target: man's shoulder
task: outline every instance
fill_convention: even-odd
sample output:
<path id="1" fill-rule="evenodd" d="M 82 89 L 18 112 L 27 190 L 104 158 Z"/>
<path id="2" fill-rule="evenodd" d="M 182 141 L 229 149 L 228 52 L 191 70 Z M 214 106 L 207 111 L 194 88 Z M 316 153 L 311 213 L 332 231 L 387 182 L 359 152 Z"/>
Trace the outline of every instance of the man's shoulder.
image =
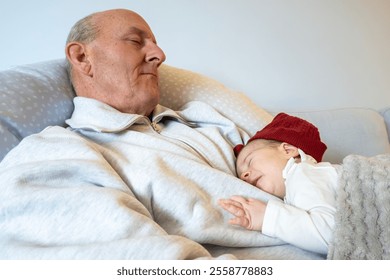
<path id="1" fill-rule="evenodd" d="M 53 146 L 57 147 L 59 149 L 66 147 L 68 147 L 71 142 L 75 142 L 71 139 L 82 139 L 82 137 L 76 133 L 67 128 L 60 126 L 48 126 L 40 132 L 35 134 L 32 134 L 26 137 L 17 145 L 15 149 L 26 150 L 42 149 L 42 148 Z"/>
<path id="2" fill-rule="evenodd" d="M 36 161 L 44 161 L 64 158 L 82 153 L 87 153 L 87 151 L 94 151 L 92 143 L 76 133 L 66 128 L 59 126 L 50 126 L 38 133 L 26 137 L 13 149 L 5 157 L 2 162 L 3 166 L 26 163 Z"/>
<path id="3" fill-rule="evenodd" d="M 81 137 L 79 135 L 67 127 L 57 126 L 49 126 L 45 128 L 40 132 L 26 137 L 21 141 L 23 142 L 38 141 L 42 141 L 43 139 L 62 138 L 66 137 L 66 138 L 70 137 L 71 138 L 75 137 L 77 138 Z"/>

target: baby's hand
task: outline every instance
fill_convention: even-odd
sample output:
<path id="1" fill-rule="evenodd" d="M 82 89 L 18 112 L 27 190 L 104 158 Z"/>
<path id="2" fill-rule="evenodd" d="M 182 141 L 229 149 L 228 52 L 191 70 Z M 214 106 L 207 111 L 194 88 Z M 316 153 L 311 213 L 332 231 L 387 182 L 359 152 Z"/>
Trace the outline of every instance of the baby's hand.
<path id="1" fill-rule="evenodd" d="M 229 220 L 229 224 L 238 225 L 250 230 L 257 230 L 261 231 L 262 227 L 263 221 L 266 205 L 264 202 L 250 198 L 247 199 L 243 197 L 239 196 L 233 196 L 229 199 L 221 199 L 218 201 L 220 206 L 227 211 L 234 215 L 235 217 Z"/>

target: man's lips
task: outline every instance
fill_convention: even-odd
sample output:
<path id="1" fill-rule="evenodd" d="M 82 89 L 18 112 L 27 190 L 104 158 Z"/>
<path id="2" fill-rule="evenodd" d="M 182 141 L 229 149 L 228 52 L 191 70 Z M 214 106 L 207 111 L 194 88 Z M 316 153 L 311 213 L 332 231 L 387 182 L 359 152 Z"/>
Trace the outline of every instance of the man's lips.
<path id="1" fill-rule="evenodd" d="M 148 75 L 153 76 L 157 78 L 159 76 L 155 73 L 151 72 L 146 72 L 148 73 L 141 73 L 141 75 Z"/>

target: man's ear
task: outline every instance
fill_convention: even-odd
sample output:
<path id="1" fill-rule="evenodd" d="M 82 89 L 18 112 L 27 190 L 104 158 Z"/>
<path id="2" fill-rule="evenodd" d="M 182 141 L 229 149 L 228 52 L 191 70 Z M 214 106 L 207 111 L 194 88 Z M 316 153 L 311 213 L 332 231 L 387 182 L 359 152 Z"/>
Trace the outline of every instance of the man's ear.
<path id="1" fill-rule="evenodd" d="M 74 69 L 86 75 L 91 76 L 92 76 L 92 68 L 86 52 L 86 48 L 84 44 L 77 42 L 72 42 L 66 45 L 65 52 L 67 57 L 71 64 Z"/>
<path id="2" fill-rule="evenodd" d="M 284 142 L 280 144 L 280 146 L 287 158 L 295 157 L 299 156 L 298 148 L 288 143 Z"/>

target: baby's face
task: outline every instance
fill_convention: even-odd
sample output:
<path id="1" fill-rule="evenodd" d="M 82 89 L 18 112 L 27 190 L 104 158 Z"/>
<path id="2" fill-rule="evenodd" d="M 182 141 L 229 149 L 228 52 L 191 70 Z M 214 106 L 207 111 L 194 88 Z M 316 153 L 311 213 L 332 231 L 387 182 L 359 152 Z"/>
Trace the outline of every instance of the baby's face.
<path id="1" fill-rule="evenodd" d="M 283 151 L 282 145 L 279 147 L 265 146 L 261 144 L 256 144 L 254 140 L 243 148 L 238 156 L 236 164 L 237 173 L 239 178 L 266 192 L 283 199 L 285 195 L 285 185 L 282 173 L 287 163 L 288 159 Z"/>

